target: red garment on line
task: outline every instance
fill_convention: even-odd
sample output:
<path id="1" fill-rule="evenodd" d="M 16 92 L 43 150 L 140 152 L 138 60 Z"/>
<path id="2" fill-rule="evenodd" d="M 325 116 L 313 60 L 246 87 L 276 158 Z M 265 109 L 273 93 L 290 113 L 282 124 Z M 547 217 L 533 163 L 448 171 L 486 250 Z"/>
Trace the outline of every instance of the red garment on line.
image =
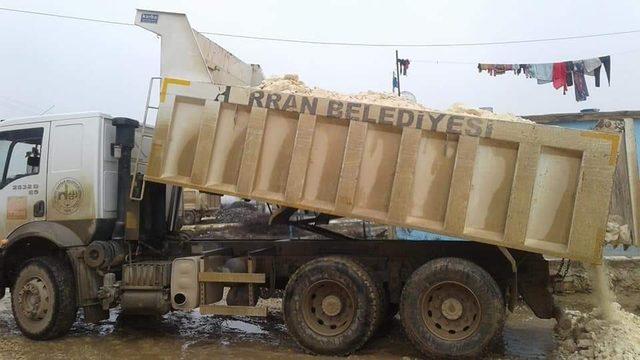
<path id="1" fill-rule="evenodd" d="M 558 88 L 563 87 L 563 94 L 566 94 L 567 89 L 566 74 L 566 67 L 563 61 L 559 63 L 554 63 L 553 66 L 552 75 L 553 85 L 555 89 L 560 89 Z"/>

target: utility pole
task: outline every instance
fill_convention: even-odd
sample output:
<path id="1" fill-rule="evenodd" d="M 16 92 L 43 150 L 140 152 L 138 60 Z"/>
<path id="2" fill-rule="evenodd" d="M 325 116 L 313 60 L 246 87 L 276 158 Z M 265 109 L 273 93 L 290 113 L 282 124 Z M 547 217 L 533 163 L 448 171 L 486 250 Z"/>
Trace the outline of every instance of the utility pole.
<path id="1" fill-rule="evenodd" d="M 396 74 L 397 82 L 398 95 L 399 97 L 401 93 L 400 86 L 400 70 L 398 54 L 398 50 L 396 50 L 395 53 Z"/>

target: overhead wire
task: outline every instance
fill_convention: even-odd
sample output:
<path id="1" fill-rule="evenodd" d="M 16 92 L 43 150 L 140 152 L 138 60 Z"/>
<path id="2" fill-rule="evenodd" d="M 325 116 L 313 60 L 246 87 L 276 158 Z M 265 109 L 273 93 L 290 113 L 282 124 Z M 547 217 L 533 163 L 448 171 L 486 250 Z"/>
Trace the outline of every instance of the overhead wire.
<path id="1" fill-rule="evenodd" d="M 490 61 L 476 61 L 474 62 L 466 61 L 438 60 L 420 59 L 412 59 L 410 63 L 426 63 L 438 65 L 438 64 L 459 65 L 476 65 L 480 63 L 485 64 L 494 64 L 498 62 Z M 634 48 L 636 49 L 631 49 L 623 51 L 610 53 L 607 55 L 612 56 L 616 56 L 636 52 L 640 51 L 640 48 Z M 557 62 L 560 60 L 554 60 L 556 61 L 538 62 L 541 63 L 546 63 Z M 509 64 L 509 62 L 501 61 L 500 64 Z M 511 62 L 514 63 L 520 63 L 522 62 L 516 61 Z"/>
<path id="2" fill-rule="evenodd" d="M 58 18 L 74 20 L 93 22 L 109 24 L 131 26 L 135 24 L 131 23 L 115 21 L 83 17 L 65 15 L 50 13 L 32 11 L 17 9 L 0 7 L 0 10 L 4 11 L 21 13 L 35 15 L 54 17 Z"/>
<path id="3" fill-rule="evenodd" d="M 478 42 L 438 43 L 407 43 L 407 44 L 350 42 L 322 41 L 259 36 L 214 32 L 200 31 L 201 34 L 226 37 L 265 41 L 304 44 L 338 46 L 369 47 L 460 47 L 502 45 L 545 42 L 570 40 L 623 35 L 627 34 L 640 33 L 640 29 L 634 29 L 630 30 L 592 34 L 568 36 L 531 39 Z M 33 11 L 1 7 L 0 11 L 14 12 L 35 15 L 46 16 L 66 19 L 128 26 L 135 25 L 131 23 L 92 18 Z"/>
<path id="4" fill-rule="evenodd" d="M 445 64 L 464 65 L 476 65 L 479 63 L 477 62 L 460 61 L 440 60 L 429 60 L 417 59 L 415 60 L 411 60 L 411 63 L 419 63 L 440 64 Z"/>
<path id="5" fill-rule="evenodd" d="M 462 47 L 517 44 L 568 40 L 620 35 L 636 33 L 640 33 L 640 29 L 633 30 L 594 34 L 558 37 L 534 39 L 516 40 L 494 41 L 489 42 L 447 43 L 415 44 L 366 43 L 352 42 L 341 42 L 319 41 L 267 37 L 243 35 L 213 32 L 201 32 L 202 34 L 218 36 L 257 40 L 280 42 L 319 45 L 347 46 L 360 47 Z"/>

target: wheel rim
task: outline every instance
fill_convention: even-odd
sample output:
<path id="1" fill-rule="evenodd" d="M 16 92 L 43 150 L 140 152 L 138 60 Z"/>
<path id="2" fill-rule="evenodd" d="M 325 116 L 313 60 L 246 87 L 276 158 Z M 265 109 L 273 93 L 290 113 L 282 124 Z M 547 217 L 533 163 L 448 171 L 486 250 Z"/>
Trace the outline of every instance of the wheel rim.
<path id="1" fill-rule="evenodd" d="M 457 282 L 442 282 L 433 286 L 426 291 L 421 298 L 421 308 L 422 318 L 428 330 L 440 338 L 445 340 L 452 341 L 462 340 L 473 334 L 478 329 L 481 318 L 481 309 L 479 301 L 474 293 L 467 287 Z"/>
<path id="2" fill-rule="evenodd" d="M 324 336 L 336 336 L 344 332 L 350 325 L 355 317 L 355 303 L 352 295 L 344 285 L 332 280 L 323 280 L 315 283 L 306 289 L 303 295 L 303 314 L 306 325 L 317 333 Z"/>
<path id="3" fill-rule="evenodd" d="M 23 284 L 18 294 L 18 309 L 28 320 L 37 321 L 44 319 L 51 311 L 51 300 L 49 289 L 43 280 L 37 277 L 33 277 Z"/>

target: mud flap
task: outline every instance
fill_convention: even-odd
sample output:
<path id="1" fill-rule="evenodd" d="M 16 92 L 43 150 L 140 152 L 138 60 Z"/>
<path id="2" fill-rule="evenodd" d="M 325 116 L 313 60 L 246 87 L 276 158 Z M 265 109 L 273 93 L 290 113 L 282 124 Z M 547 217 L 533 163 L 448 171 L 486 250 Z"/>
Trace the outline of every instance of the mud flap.
<path id="1" fill-rule="evenodd" d="M 553 296 L 549 288 L 550 284 L 549 267 L 548 263 L 540 254 L 531 254 L 520 260 L 518 264 L 518 275 L 517 282 L 519 292 L 525 302 L 539 319 L 549 319 L 554 318 L 556 314 Z"/>
<path id="2" fill-rule="evenodd" d="M 100 285 L 100 279 L 96 271 L 87 265 L 84 260 L 84 255 L 85 247 L 75 247 L 69 249 L 66 251 L 72 267 L 76 282 L 77 290 L 77 301 L 80 306 L 85 306 L 99 304 L 98 292 Z"/>

